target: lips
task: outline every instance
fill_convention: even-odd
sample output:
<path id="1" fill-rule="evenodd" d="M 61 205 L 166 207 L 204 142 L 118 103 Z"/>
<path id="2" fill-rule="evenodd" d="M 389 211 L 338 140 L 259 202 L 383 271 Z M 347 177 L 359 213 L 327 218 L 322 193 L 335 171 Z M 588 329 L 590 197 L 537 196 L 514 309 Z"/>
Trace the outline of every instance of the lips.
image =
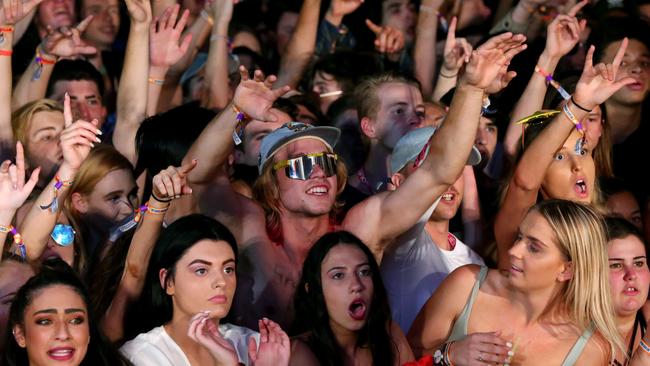
<path id="1" fill-rule="evenodd" d="M 58 361 L 66 361 L 72 359 L 73 356 L 75 352 L 75 349 L 70 347 L 59 347 L 48 350 L 47 355 L 52 359 Z"/>
<path id="2" fill-rule="evenodd" d="M 511 264 L 510 272 L 513 273 L 523 273 L 523 271 L 522 269 L 518 267 L 513 264 Z"/>
<path id="3" fill-rule="evenodd" d="M 637 82 L 627 85 L 627 88 L 633 91 L 641 91 L 645 89 L 645 85 L 644 83 L 640 81 L 635 81 Z"/>
<path id="4" fill-rule="evenodd" d="M 224 295 L 215 295 L 209 299 L 209 301 L 215 304 L 225 304 L 227 301 L 227 297 Z"/>
<path id="5" fill-rule="evenodd" d="M 453 202 L 456 196 L 456 194 L 452 192 L 447 192 L 441 196 L 441 202 Z"/>
<path id="6" fill-rule="evenodd" d="M 366 302 L 361 298 L 353 300 L 349 307 L 348 313 L 352 319 L 359 321 L 365 320 L 366 316 L 367 309 Z"/>
<path id="7" fill-rule="evenodd" d="M 322 196 L 327 195 L 329 191 L 329 187 L 326 185 L 316 185 L 311 187 L 305 192 L 309 195 Z"/>
<path id="8" fill-rule="evenodd" d="M 631 286 L 624 288 L 623 294 L 627 296 L 635 296 L 639 294 L 639 290 L 635 287 Z"/>
<path id="9" fill-rule="evenodd" d="M 588 195 L 588 190 L 587 185 L 584 179 L 578 179 L 574 185 L 574 190 L 578 196 L 582 198 L 586 198 Z"/>

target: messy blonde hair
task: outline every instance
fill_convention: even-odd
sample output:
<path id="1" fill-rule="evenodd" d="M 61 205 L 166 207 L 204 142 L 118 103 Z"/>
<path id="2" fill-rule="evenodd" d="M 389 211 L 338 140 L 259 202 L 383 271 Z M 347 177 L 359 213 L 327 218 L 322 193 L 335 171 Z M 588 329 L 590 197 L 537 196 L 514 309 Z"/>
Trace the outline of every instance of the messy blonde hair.
<path id="1" fill-rule="evenodd" d="M 261 174 L 256 180 L 253 186 L 253 198 L 261 205 L 264 210 L 266 218 L 266 231 L 272 241 L 276 243 L 283 243 L 282 229 L 280 217 L 280 193 L 278 189 L 278 182 L 273 163 L 267 163 L 264 167 Z M 341 159 L 337 159 L 336 165 L 337 187 L 337 197 L 342 193 L 345 188 L 347 180 L 347 170 L 344 163 Z M 337 209 L 343 205 L 338 201 L 330 212 L 330 218 L 333 220 L 336 214 Z"/>
<path id="2" fill-rule="evenodd" d="M 607 237 L 603 218 L 593 207 L 580 203 L 563 200 L 546 200 L 531 208 L 531 211 L 536 211 L 544 217 L 554 232 L 559 249 L 572 266 L 572 276 L 550 306 L 554 309 L 563 307 L 578 327 L 583 331 L 591 327 L 609 343 L 613 356 L 617 349 L 626 354 L 625 348 L 616 326 L 614 311 L 609 282 L 608 256 L 606 251 L 607 245 Z M 547 308 L 546 314 L 550 313 Z"/>
<path id="3" fill-rule="evenodd" d="M 12 113 L 11 120 L 11 125 L 14 138 L 16 141 L 20 141 L 23 145 L 27 146 L 29 142 L 27 132 L 31 124 L 32 119 L 37 113 L 44 112 L 63 112 L 61 105 L 56 101 L 48 99 L 40 99 L 24 105 Z"/>

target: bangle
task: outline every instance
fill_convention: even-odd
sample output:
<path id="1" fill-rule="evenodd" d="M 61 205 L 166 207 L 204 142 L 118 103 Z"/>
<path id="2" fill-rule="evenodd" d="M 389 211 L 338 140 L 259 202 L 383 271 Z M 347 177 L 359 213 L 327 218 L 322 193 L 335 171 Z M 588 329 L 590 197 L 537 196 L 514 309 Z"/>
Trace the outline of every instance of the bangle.
<path id="1" fill-rule="evenodd" d="M 449 351 L 451 347 L 451 345 L 455 342 L 453 341 L 449 342 L 447 342 L 444 347 L 443 358 L 443 362 L 448 366 L 454 366 L 454 365 L 449 356 Z"/>
<path id="2" fill-rule="evenodd" d="M 155 200 L 161 203 L 168 203 L 172 201 L 172 198 L 165 198 L 165 199 L 158 197 L 152 190 L 152 194 L 151 195 L 154 199 Z"/>
<path id="3" fill-rule="evenodd" d="M 213 42 L 222 39 L 226 41 L 227 42 L 229 42 L 229 40 L 228 36 L 222 35 L 216 33 L 212 33 L 210 38 L 210 42 Z"/>
<path id="4" fill-rule="evenodd" d="M 650 354 L 650 346 L 643 340 L 645 339 L 641 339 L 639 345 L 640 347 L 646 354 Z"/>
<path id="5" fill-rule="evenodd" d="M 58 192 L 63 186 L 67 187 L 71 186 L 74 181 L 70 180 L 66 181 L 61 180 L 58 174 L 54 177 L 55 182 L 53 188 L 54 192 L 54 196 L 52 200 L 49 204 L 45 205 L 38 205 L 43 210 L 48 210 L 53 213 L 56 213 L 58 210 Z"/>
<path id="6" fill-rule="evenodd" d="M 200 12 L 200 17 L 204 19 L 207 23 L 209 23 L 211 27 L 214 26 L 214 20 L 212 16 L 204 9 Z"/>
<path id="7" fill-rule="evenodd" d="M 0 50 L 0 56 L 11 56 L 13 52 L 13 50 Z"/>
<path id="8" fill-rule="evenodd" d="M 26 250 L 23 240 L 21 235 L 14 226 L 10 225 L 8 226 L 0 225 L 0 233 L 7 233 L 12 235 L 13 237 L 14 244 L 16 244 L 19 254 L 23 259 L 27 259 Z"/>
<path id="9" fill-rule="evenodd" d="M 568 103 L 564 103 L 562 109 L 566 117 L 574 124 L 576 128 L 580 133 L 584 134 L 584 130 L 581 122 L 577 120 L 577 119 L 574 114 L 573 114 L 569 108 Z"/>
<path id="10" fill-rule="evenodd" d="M 587 109 L 581 106 L 581 105 L 576 102 L 573 96 L 571 96 L 570 99 L 573 104 L 574 105 L 580 109 L 588 113 L 590 113 L 592 110 Z"/>
<path id="11" fill-rule="evenodd" d="M 458 73 L 457 71 L 455 74 L 451 75 L 447 75 L 442 72 L 442 68 L 439 73 L 439 77 L 440 76 L 444 78 L 452 78 L 457 77 Z"/>
<path id="12" fill-rule="evenodd" d="M 153 85 L 162 86 L 164 85 L 164 79 L 160 79 L 152 77 L 149 77 L 148 80 L 149 83 Z"/>
<path id="13" fill-rule="evenodd" d="M 233 133 L 232 137 L 236 146 L 242 143 L 241 139 L 243 135 L 243 131 L 245 126 L 245 120 L 249 117 L 244 113 L 233 103 L 232 105 L 232 109 L 236 116 L 237 124 Z"/>
<path id="14" fill-rule="evenodd" d="M 542 75 L 545 79 L 547 83 L 554 87 L 557 90 L 564 100 L 567 100 L 571 98 L 570 94 L 556 81 L 553 79 L 552 75 L 546 73 L 539 65 L 535 65 L 535 72 L 537 72 Z"/>

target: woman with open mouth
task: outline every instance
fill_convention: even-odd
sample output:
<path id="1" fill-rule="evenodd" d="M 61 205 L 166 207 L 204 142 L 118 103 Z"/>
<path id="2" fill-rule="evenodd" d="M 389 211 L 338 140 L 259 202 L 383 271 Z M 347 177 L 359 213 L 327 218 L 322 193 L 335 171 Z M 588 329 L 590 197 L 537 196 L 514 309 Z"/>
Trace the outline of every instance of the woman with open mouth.
<path id="1" fill-rule="evenodd" d="M 618 352 L 626 352 L 618 330 L 614 314 L 614 306 L 610 290 L 606 248 L 607 237 L 602 216 L 588 205 L 564 200 L 546 200 L 531 208 L 519 226 L 519 234 L 508 252 L 511 265 L 508 270 L 492 270 L 474 265 L 462 266 L 450 274 L 421 310 L 408 334 L 410 344 L 417 355 L 432 354 L 436 365 L 585 365 L 609 365 Z"/>
<path id="2" fill-rule="evenodd" d="M 650 308 L 647 303 L 650 283 L 650 272 L 647 262 L 646 251 L 641 233 L 629 222 L 622 218 L 616 217 L 606 218 L 609 241 L 607 247 L 609 263 L 610 283 L 617 325 L 621 336 L 626 345 L 626 354 L 618 353 L 616 358 L 617 364 L 622 365 L 626 364 L 627 359 L 631 358 L 639 347 L 641 340 L 646 332 L 646 326 L 650 313 Z"/>
<path id="3" fill-rule="evenodd" d="M 17 291 L 10 310 L 8 330 L 4 351 L 0 357 L 0 364 L 20 366 L 46 366 L 55 365 L 76 366 L 80 365 L 95 366 L 125 366 L 130 365 L 106 339 L 101 332 L 89 306 L 89 299 L 86 289 L 72 269 L 62 259 L 58 258 L 44 262 L 38 274 L 30 279 Z"/>
<path id="4" fill-rule="evenodd" d="M 238 248 L 234 237 L 226 227 L 215 220 L 201 215 L 189 215 L 175 221 L 162 233 L 151 254 L 143 291 L 139 302 L 135 307 L 136 314 L 129 320 L 130 330 L 143 332 L 120 348 L 122 352 L 135 366 L 182 366 L 221 365 L 226 366 L 251 365 L 286 366 L 289 361 L 290 350 L 289 338 L 277 324 L 265 318 L 259 321 L 260 333 L 247 328 L 226 323 L 224 319 L 230 311 L 237 283 L 236 269 Z"/>
<path id="5" fill-rule="evenodd" d="M 389 305 L 377 263 L 367 246 L 356 237 L 348 232 L 341 231 L 329 233 L 320 238 L 311 248 L 304 263 L 301 279 L 297 287 L 294 303 L 296 313 L 293 332 L 291 365 L 401 365 L 413 359 L 413 355 L 398 325 L 391 320 Z"/>

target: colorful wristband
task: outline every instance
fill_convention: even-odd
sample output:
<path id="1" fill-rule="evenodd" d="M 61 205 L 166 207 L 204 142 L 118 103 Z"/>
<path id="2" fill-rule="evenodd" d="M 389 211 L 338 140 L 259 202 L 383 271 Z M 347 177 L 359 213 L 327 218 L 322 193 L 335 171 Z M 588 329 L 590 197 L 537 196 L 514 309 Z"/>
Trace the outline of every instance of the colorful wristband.
<path id="1" fill-rule="evenodd" d="M 245 125 L 245 120 L 249 117 L 244 113 L 234 104 L 232 104 L 232 109 L 235 114 L 235 117 L 237 121 L 237 125 L 236 126 L 232 136 L 235 145 L 238 145 L 242 143 L 241 137 L 242 138 Z"/>
<path id="2" fill-rule="evenodd" d="M 0 233 L 7 233 L 13 235 L 13 240 L 16 245 L 19 252 L 18 254 L 25 260 L 27 259 L 26 250 L 21 234 L 17 230 L 16 228 L 11 225 L 8 226 L 0 225 Z"/>
<path id="3" fill-rule="evenodd" d="M 545 79 L 547 83 L 554 87 L 559 93 L 562 97 L 563 99 L 568 100 L 572 97 L 571 96 L 558 82 L 553 79 L 552 75 L 546 73 L 539 65 L 535 65 L 535 72 L 537 72 L 542 75 Z"/>
<path id="4" fill-rule="evenodd" d="M 54 197 L 50 203 L 46 205 L 40 205 L 39 207 L 43 210 L 48 210 L 53 213 L 56 213 L 58 210 L 58 192 L 63 186 L 68 187 L 73 184 L 73 180 L 65 181 L 61 180 L 57 173 L 55 177 L 55 183 L 53 187 L 54 193 Z"/>

